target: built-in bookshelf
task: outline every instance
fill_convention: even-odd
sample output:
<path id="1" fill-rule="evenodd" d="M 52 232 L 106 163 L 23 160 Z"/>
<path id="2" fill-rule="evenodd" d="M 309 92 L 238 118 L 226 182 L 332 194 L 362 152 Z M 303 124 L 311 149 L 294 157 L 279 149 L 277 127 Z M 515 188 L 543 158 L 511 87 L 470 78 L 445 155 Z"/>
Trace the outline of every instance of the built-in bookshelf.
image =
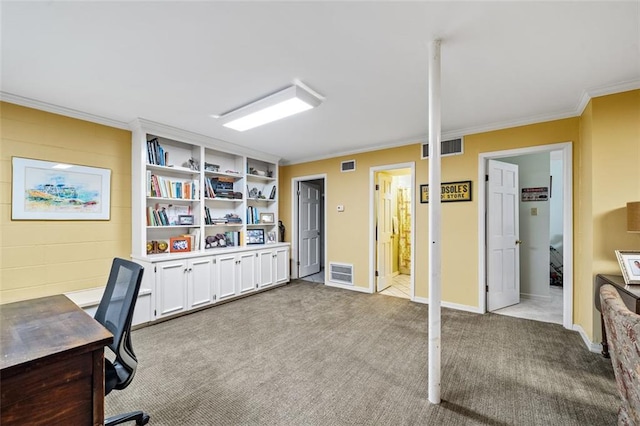
<path id="1" fill-rule="evenodd" d="M 132 175 L 134 184 L 132 198 L 133 224 L 133 255 L 138 257 L 159 255 L 180 257 L 189 252 L 207 253 L 217 249 L 251 245 L 257 247 L 256 241 L 264 241 L 265 245 L 278 241 L 278 191 L 277 184 L 278 158 L 249 151 L 223 141 L 138 119 L 133 126 Z"/>

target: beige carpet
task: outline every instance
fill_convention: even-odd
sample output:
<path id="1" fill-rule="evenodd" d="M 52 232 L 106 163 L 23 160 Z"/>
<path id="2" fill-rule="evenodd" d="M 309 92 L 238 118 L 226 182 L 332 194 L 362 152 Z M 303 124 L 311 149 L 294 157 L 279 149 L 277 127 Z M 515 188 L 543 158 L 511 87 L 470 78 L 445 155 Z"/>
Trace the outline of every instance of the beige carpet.
<path id="1" fill-rule="evenodd" d="M 347 291 L 307 282 L 295 281 L 286 286 L 132 332 L 133 341 L 140 363 L 134 382 L 125 390 L 112 392 L 106 399 L 107 415 L 139 408 L 151 414 L 151 425 L 543 425 L 615 425 L 618 400 L 610 362 L 587 350 L 578 334 L 556 325 L 491 314 L 481 315 L 442 309 L 442 405 L 431 405 L 427 399 L 427 328 L 428 306 L 397 298 Z"/>

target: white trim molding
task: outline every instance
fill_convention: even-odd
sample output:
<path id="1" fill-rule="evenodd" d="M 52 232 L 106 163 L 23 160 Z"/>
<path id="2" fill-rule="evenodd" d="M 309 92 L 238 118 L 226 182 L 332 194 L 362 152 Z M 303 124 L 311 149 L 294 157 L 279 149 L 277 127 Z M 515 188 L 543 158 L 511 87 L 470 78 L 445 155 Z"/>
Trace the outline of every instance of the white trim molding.
<path id="1" fill-rule="evenodd" d="M 477 307 L 442 301 L 441 304 L 442 307 L 460 311 L 462 311 L 479 314 L 483 314 L 479 307 Z M 419 297 L 414 297 L 412 300 L 413 302 L 425 304 L 429 305 L 429 298 Z"/>
<path id="2" fill-rule="evenodd" d="M 592 342 L 587 335 L 585 331 L 580 325 L 574 324 L 572 328 L 575 331 L 579 333 L 583 340 L 586 346 L 589 351 L 597 353 L 601 353 L 602 351 L 602 346 L 601 344 Z"/>
<path id="3" fill-rule="evenodd" d="M 370 294 L 371 292 L 368 288 L 348 285 L 339 284 L 328 280 L 325 280 L 325 285 L 329 287 L 333 287 L 342 289 L 347 290 L 355 291 Z"/>
<path id="4" fill-rule="evenodd" d="M 128 123 L 112 119 L 73 109 L 60 106 L 49 103 L 12 94 L 4 92 L 0 92 L 0 100 L 6 102 L 65 116 L 108 126 L 126 130 L 131 130 Z"/>
<path id="5" fill-rule="evenodd" d="M 297 194 L 299 182 L 324 179 L 323 195 L 326 191 L 328 180 L 327 173 L 294 177 L 291 180 L 291 252 L 290 254 L 292 267 L 290 271 L 290 275 L 291 279 L 297 279 L 299 271 L 297 266 L 299 258 L 298 236 L 299 232 L 299 223 L 298 219 L 299 199 Z M 327 258 L 327 205 L 326 200 L 323 203 L 323 251 L 324 249 L 323 258 L 325 265 L 328 265 Z M 328 269 L 325 266 L 325 284 L 327 284 Z M 352 286 L 346 286 L 343 288 L 352 289 Z"/>
<path id="6" fill-rule="evenodd" d="M 486 224 L 485 219 L 486 207 L 486 195 L 485 176 L 487 172 L 486 167 L 488 160 L 543 152 L 562 151 L 563 167 L 563 185 L 564 191 L 563 206 L 563 326 L 567 329 L 573 329 L 573 294 L 574 290 L 573 275 L 573 171 L 572 142 L 542 145 L 499 151 L 480 153 L 478 157 L 478 210 L 478 296 L 481 312 L 486 312 Z"/>
<path id="7" fill-rule="evenodd" d="M 414 161 L 413 162 L 390 164 L 380 166 L 370 167 L 369 172 L 369 256 L 369 293 L 375 293 L 376 250 L 376 210 L 375 206 L 376 198 L 375 179 L 376 173 L 400 169 L 410 169 L 412 191 L 411 204 L 411 229 L 415 231 L 416 202 L 414 195 L 416 192 L 415 169 L 416 165 Z M 410 243 L 411 247 L 410 286 L 410 292 L 412 299 L 415 295 L 415 232 L 411 232 L 411 239 Z"/>

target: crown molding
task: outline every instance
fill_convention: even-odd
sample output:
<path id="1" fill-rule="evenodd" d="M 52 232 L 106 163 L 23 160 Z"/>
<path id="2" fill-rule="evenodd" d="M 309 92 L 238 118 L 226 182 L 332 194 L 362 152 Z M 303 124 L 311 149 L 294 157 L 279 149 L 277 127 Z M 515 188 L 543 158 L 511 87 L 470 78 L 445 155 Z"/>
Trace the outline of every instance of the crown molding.
<path id="1" fill-rule="evenodd" d="M 498 122 L 492 123 L 487 125 L 472 127 L 458 129 L 442 133 L 441 140 L 447 140 L 462 137 L 469 135 L 501 130 L 528 125 L 581 116 L 589 101 L 594 98 L 633 90 L 640 89 L 640 80 L 632 80 L 612 85 L 604 86 L 584 91 L 579 101 L 573 110 L 535 116 L 522 119 Z M 428 135 L 420 135 L 412 138 L 406 138 L 400 141 L 384 143 L 377 145 L 372 145 L 355 150 L 344 151 L 332 153 L 324 156 L 312 157 L 307 157 L 289 161 L 285 160 L 280 164 L 285 165 L 293 165 L 307 162 L 358 154 L 382 149 L 391 148 L 413 144 L 419 144 L 428 142 Z"/>
<path id="2" fill-rule="evenodd" d="M 608 86 L 604 86 L 584 91 L 575 109 L 577 117 L 581 115 L 591 99 L 598 97 L 639 89 L 640 89 L 640 80 L 636 79 Z"/>
<path id="3" fill-rule="evenodd" d="M 128 123 L 96 115 L 73 109 L 60 106 L 37 100 L 20 96 L 5 92 L 0 91 L 0 100 L 2 101 L 40 110 L 69 117 L 117 128 L 126 130 L 130 130 Z"/>
<path id="4" fill-rule="evenodd" d="M 422 142 L 426 141 L 424 134 L 423 136 L 417 136 L 395 141 L 380 143 L 382 144 L 368 145 L 358 149 L 333 152 L 325 155 L 319 156 L 302 157 L 291 160 L 282 159 L 281 165 L 293 165 L 335 158 L 345 156 L 349 156 L 380 150 L 422 143 Z"/>

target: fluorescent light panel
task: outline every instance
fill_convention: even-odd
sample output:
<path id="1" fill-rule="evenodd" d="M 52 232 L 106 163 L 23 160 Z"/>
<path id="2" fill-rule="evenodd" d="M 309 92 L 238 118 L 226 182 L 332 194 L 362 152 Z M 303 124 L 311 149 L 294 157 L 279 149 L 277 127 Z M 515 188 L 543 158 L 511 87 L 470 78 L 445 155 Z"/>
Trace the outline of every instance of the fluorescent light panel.
<path id="1" fill-rule="evenodd" d="M 244 131 L 271 122 L 290 116 L 297 113 L 311 109 L 317 106 L 322 102 L 323 98 L 300 85 L 297 84 L 252 103 L 232 111 L 220 117 L 223 121 L 223 125 L 238 131 Z"/>

